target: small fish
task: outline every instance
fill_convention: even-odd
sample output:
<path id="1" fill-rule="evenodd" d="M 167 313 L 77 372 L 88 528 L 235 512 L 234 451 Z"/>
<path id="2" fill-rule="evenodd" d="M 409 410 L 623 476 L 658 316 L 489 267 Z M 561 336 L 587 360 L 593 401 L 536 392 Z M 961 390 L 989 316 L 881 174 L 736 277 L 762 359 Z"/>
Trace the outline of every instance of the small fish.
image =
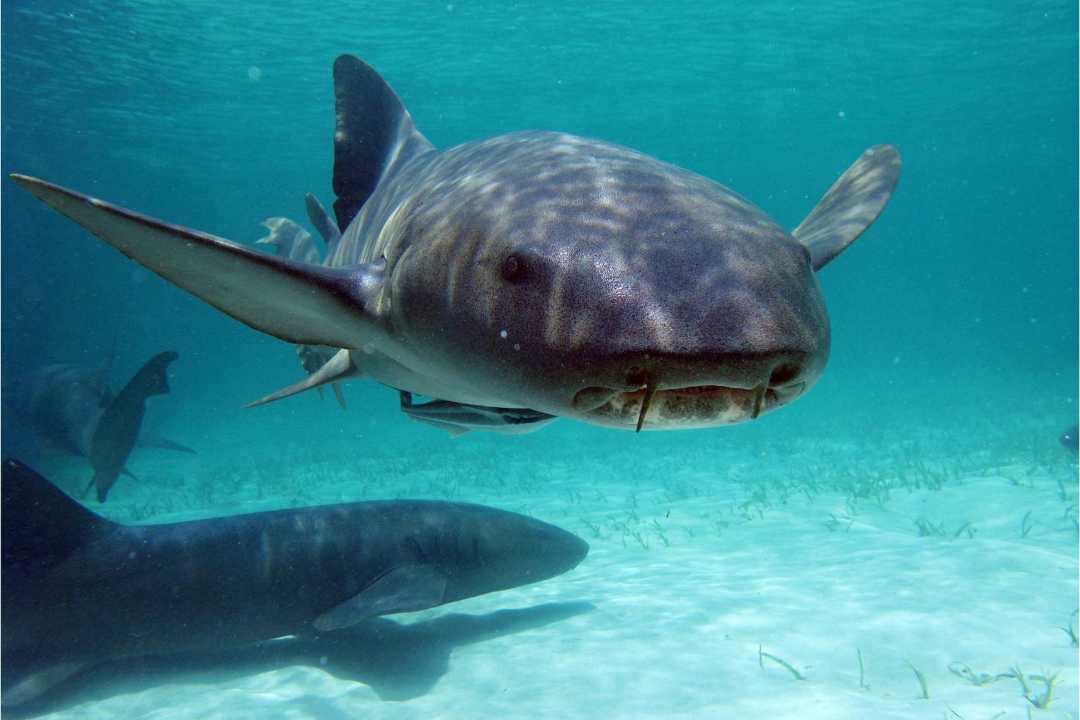
<path id="1" fill-rule="evenodd" d="M 555 416 L 523 408 L 506 408 L 472 405 L 436 400 L 421 404 L 414 404 L 410 392 L 400 391 L 400 407 L 403 413 L 413 419 L 448 431 L 452 437 L 457 437 L 472 430 L 484 430 L 506 435 L 524 434 L 537 430 L 557 418 Z"/>
<path id="2" fill-rule="evenodd" d="M 1060 438 L 1061 444 L 1075 456 L 1080 452 L 1080 442 L 1077 441 L 1080 439 L 1080 426 L 1075 423 L 1063 432 Z"/>

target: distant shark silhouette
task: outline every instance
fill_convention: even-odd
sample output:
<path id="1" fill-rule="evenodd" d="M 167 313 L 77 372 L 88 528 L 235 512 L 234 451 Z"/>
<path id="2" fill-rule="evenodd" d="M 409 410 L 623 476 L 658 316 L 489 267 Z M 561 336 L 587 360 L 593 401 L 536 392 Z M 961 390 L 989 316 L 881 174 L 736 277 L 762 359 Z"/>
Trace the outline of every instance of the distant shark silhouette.
<path id="1" fill-rule="evenodd" d="M 76 365 L 58 364 L 44 366 L 10 388 L 14 410 L 52 450 L 88 457 L 95 472 L 90 486 L 96 486 L 98 501 L 104 502 L 118 475 L 126 471 L 124 465 L 135 443 L 191 453 L 192 449 L 169 440 L 140 432 L 146 397 L 169 392 L 165 369 L 179 356 L 174 352 L 165 352 L 154 356 L 138 371 L 118 394 L 113 393 L 106 382 L 110 362 L 96 369 Z"/>
<path id="2" fill-rule="evenodd" d="M 284 510 L 161 525 L 126 526 L 112 522 L 83 507 L 24 464 L 10 458 L 2 464 L 2 576 L 0 580 L 3 709 L 29 703 L 83 669 L 103 661 L 178 652 L 217 652 L 289 635 L 310 636 L 344 629 L 378 616 L 426 609 L 474 596 L 544 580 L 573 569 L 588 553 L 588 544 L 571 533 L 532 518 L 479 505 L 432 501 L 373 501 Z"/>

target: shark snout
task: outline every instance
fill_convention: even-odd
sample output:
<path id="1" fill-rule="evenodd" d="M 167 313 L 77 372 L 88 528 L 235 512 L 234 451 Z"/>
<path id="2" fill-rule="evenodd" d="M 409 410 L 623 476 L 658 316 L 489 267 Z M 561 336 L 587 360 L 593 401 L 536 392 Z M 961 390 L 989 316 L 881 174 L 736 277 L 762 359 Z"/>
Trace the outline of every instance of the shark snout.
<path id="1" fill-rule="evenodd" d="M 571 404 L 575 412 L 592 421 L 639 430 L 666 427 L 691 427 L 748 420 L 792 401 L 804 393 L 816 380 L 824 366 L 824 354 L 788 350 L 767 353 L 731 354 L 709 358 L 685 358 L 646 354 L 621 361 L 622 368 L 610 383 L 586 385 L 574 393 Z"/>

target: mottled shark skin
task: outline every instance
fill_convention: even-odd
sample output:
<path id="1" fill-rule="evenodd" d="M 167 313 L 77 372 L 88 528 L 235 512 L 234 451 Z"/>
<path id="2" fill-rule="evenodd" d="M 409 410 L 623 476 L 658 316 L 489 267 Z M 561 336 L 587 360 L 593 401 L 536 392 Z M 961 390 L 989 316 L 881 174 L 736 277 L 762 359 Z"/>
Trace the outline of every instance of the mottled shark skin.
<path id="1" fill-rule="evenodd" d="M 334 137 L 334 213 L 342 235 L 323 265 L 264 255 L 221 238 L 155 220 L 38 179 L 14 174 L 16 183 L 138 262 L 241 321 L 289 342 L 341 348 L 335 367 L 271 398 L 348 377 L 368 377 L 395 388 L 446 402 L 483 407 L 516 408 L 603 425 L 641 430 L 704 427 L 749 420 L 800 398 L 818 380 L 829 356 L 830 324 L 816 274 L 861 235 L 885 207 L 900 177 L 900 153 L 887 144 L 870 148 L 841 176 L 798 228 L 788 233 L 748 200 L 709 179 L 611 143 L 554 132 L 517 132 L 438 151 L 418 132 L 398 96 L 372 68 L 348 54 L 334 62 L 336 125 Z"/>
<path id="2" fill-rule="evenodd" d="M 166 353 L 153 357 L 132 378 L 120 393 L 114 393 L 108 385 L 109 361 L 98 368 L 69 364 L 54 364 L 43 366 L 5 389 L 5 400 L 20 419 L 50 450 L 89 458 L 93 466 L 102 467 L 119 459 L 121 469 L 132 448 L 123 449 L 131 441 L 137 446 L 155 447 L 190 453 L 195 450 L 165 438 L 144 432 L 140 429 L 144 410 L 134 403 L 140 388 L 146 389 L 149 381 L 164 372 L 162 357 L 175 354 Z M 106 483 L 107 474 L 102 476 L 105 495 L 115 478 Z"/>
<path id="3" fill-rule="evenodd" d="M 474 596 L 541 581 L 571 570 L 588 554 L 588 544 L 573 534 L 538 520 L 484 506 L 449 502 L 396 500 L 350 503 L 159 525 L 128 526 L 113 523 L 85 509 L 27 466 L 8 458 L 2 468 L 3 517 L 2 532 L 2 705 L 8 708 L 28 703 L 85 667 L 105 660 L 177 652 L 224 650 L 288 635 L 330 633 L 373 617 L 430 608 Z"/>

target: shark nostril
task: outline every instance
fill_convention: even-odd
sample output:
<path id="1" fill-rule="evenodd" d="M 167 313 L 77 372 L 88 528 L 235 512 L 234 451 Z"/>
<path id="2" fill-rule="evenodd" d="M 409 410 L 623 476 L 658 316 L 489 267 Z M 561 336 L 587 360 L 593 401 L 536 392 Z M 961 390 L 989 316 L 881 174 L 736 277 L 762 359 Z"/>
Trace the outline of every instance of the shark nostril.
<path id="1" fill-rule="evenodd" d="M 789 362 L 780 364 L 773 369 L 769 378 L 769 387 L 775 387 L 789 384 L 801 375 L 802 369 L 799 364 Z"/>

